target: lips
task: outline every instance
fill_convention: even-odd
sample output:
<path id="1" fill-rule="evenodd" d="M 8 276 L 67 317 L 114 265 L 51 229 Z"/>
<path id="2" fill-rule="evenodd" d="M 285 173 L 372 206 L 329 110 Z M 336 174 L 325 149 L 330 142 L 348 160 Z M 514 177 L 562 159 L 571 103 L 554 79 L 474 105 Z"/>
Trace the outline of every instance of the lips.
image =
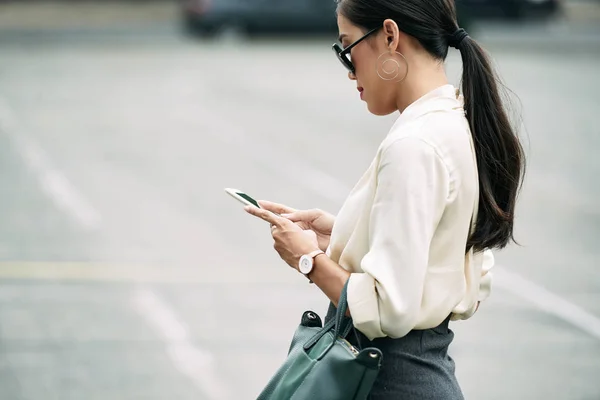
<path id="1" fill-rule="evenodd" d="M 358 87 L 357 90 L 362 93 L 364 89 L 362 87 Z"/>

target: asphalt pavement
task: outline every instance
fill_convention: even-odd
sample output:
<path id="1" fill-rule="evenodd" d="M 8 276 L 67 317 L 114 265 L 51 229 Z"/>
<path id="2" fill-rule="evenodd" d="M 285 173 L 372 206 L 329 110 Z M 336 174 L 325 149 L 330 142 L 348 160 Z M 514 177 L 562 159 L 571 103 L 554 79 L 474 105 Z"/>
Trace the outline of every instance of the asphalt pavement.
<path id="1" fill-rule="evenodd" d="M 195 40 L 179 35 L 176 29 L 158 30 L 156 35 L 123 36 L 123 41 L 95 35 L 0 41 L 0 183 L 0 400 L 174 399 L 253 399 L 283 360 L 302 311 L 312 309 L 323 315 L 327 306 L 325 295 L 280 261 L 272 248 L 268 226 L 248 216 L 222 189 L 236 186 L 252 195 L 302 208 L 319 207 L 335 213 L 374 155 L 376 148 L 397 116 L 377 117 L 370 115 L 325 40 Z M 600 53 L 594 51 L 562 52 L 560 47 L 525 51 L 491 43 L 490 50 L 506 84 L 518 97 L 524 124 L 523 136 L 529 159 L 527 181 L 520 198 L 516 235 L 521 244 L 498 253 L 493 294 L 472 319 L 450 325 L 456 335 L 451 351 L 467 399 L 516 399 L 597 400 L 600 396 L 600 260 L 599 164 L 600 130 L 594 116 L 600 108 Z M 448 61 L 448 74 L 456 84 L 460 76 L 459 58 L 453 52 Z"/>

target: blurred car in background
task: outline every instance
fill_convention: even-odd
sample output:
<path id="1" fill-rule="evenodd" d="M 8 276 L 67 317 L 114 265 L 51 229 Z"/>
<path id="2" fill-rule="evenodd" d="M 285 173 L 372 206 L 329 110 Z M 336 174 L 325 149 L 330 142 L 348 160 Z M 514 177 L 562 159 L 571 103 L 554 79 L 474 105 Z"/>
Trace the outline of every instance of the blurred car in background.
<path id="1" fill-rule="evenodd" d="M 286 32 L 295 33 L 318 32 L 337 32 L 337 26 L 335 14 L 336 5 L 334 0 L 181 0 L 184 27 L 188 33 L 210 36 L 227 29 L 232 28 L 247 33 L 270 32 Z"/>
<path id="2" fill-rule="evenodd" d="M 230 28 L 247 33 L 256 33 L 261 32 L 282 33 L 337 32 L 337 27 L 335 15 L 336 4 L 335 0 L 180 0 L 184 28 L 189 33 L 196 35 L 211 36 Z M 537 16 L 552 16 L 560 10 L 560 0 L 456 0 L 459 19 L 464 27 L 474 20 L 491 18 L 508 19 L 520 19 Z"/>
<path id="3" fill-rule="evenodd" d="M 456 0 L 456 2 L 459 12 L 467 15 L 473 19 L 493 18 L 514 20 L 535 17 L 550 17 L 561 11 L 561 0 Z"/>

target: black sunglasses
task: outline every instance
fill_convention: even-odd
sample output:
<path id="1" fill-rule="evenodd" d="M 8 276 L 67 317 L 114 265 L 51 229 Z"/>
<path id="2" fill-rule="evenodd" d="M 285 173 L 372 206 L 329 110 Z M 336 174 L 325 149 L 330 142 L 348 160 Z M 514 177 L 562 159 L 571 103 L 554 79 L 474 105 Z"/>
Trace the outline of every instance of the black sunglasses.
<path id="1" fill-rule="evenodd" d="M 370 35 L 381 28 L 374 28 L 368 32 L 356 41 L 345 48 L 342 48 L 340 44 L 336 43 L 333 44 L 332 48 L 335 53 L 340 61 L 348 71 L 354 74 L 355 72 L 355 68 L 351 60 L 350 52 L 353 48 Z"/>

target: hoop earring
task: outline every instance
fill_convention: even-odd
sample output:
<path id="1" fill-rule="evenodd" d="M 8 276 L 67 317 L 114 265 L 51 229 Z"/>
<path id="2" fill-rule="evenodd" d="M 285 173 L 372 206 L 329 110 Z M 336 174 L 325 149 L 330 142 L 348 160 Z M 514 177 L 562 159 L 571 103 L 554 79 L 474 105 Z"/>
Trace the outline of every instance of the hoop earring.
<path id="1" fill-rule="evenodd" d="M 393 57 L 388 58 L 383 61 L 381 60 L 383 56 L 388 53 L 383 53 L 377 58 L 376 70 L 377 74 L 382 80 L 389 81 L 396 79 L 400 75 L 401 66 L 399 62 Z M 403 59 L 406 66 L 406 72 L 402 78 L 396 81 L 397 84 L 405 80 L 408 74 L 408 63 L 405 57 L 402 53 L 396 52 L 394 53 L 398 55 Z M 392 69 L 386 69 L 386 64 L 392 64 Z M 380 72 L 382 70 L 383 74 Z"/>

